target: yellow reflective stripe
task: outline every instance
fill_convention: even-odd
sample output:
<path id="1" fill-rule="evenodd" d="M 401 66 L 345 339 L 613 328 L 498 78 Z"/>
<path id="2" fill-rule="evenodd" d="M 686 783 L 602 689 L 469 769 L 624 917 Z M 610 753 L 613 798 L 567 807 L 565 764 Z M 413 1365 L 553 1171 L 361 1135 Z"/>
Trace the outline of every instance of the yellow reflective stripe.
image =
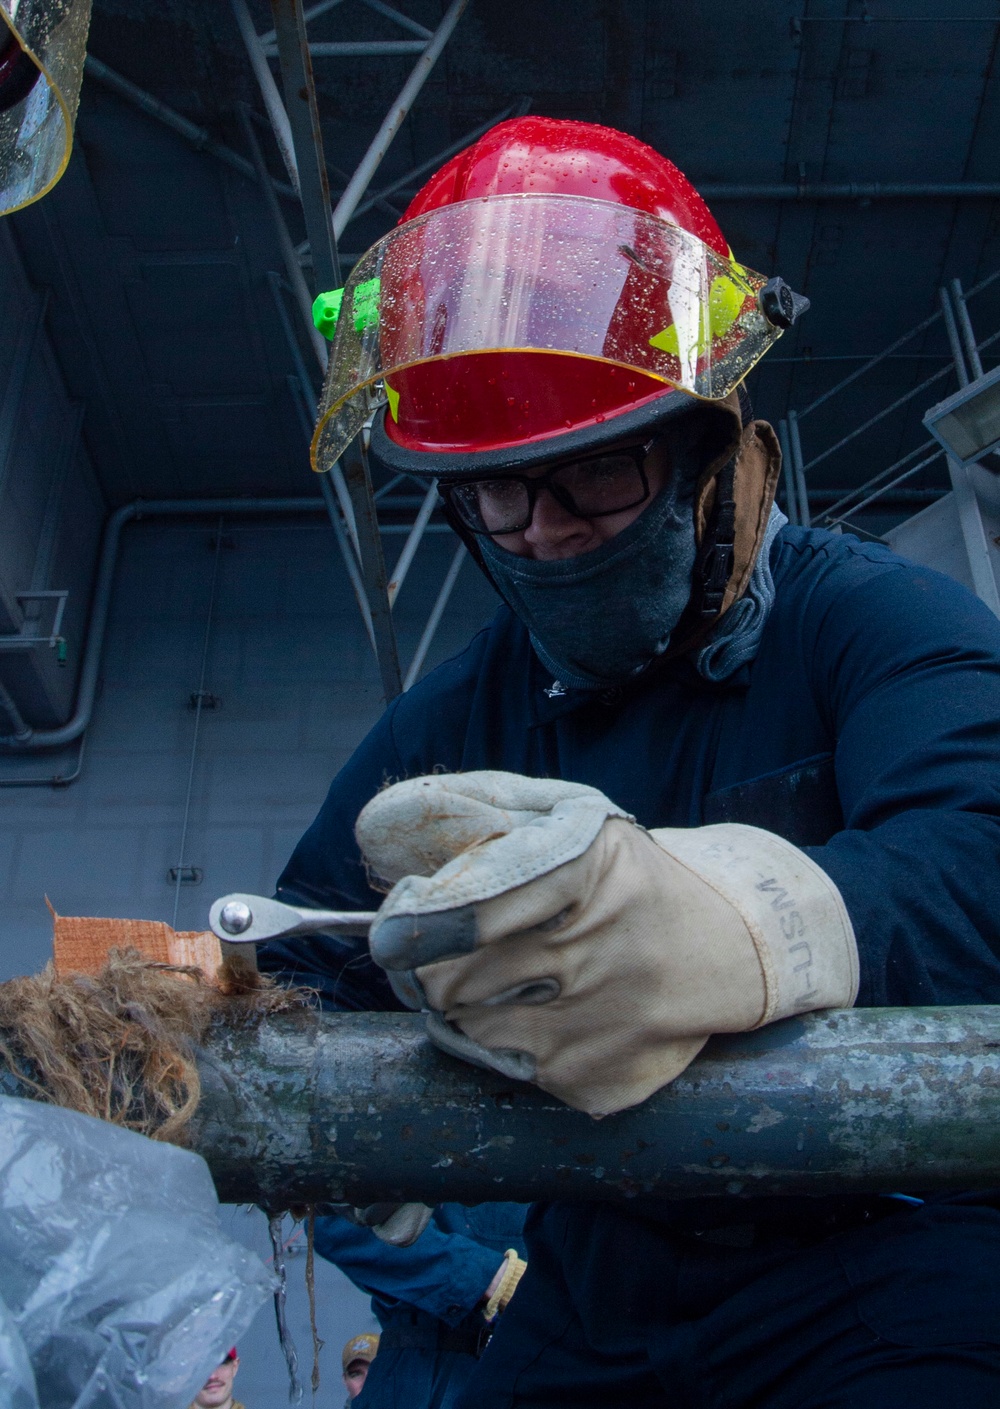
<path id="1" fill-rule="evenodd" d="M 649 339 L 649 345 L 670 355 L 679 356 L 679 342 L 675 324 L 671 324 Z"/>
<path id="2" fill-rule="evenodd" d="M 710 286 L 707 310 L 702 308 L 699 323 L 699 330 L 694 346 L 688 351 L 701 357 L 709 348 L 711 341 L 723 338 L 732 328 L 739 316 L 745 299 L 745 291 L 732 279 L 725 275 L 716 275 Z M 649 345 L 670 355 L 679 356 L 679 344 L 676 324 L 671 324 L 649 339 Z"/>
<path id="3" fill-rule="evenodd" d="M 396 391 L 386 381 L 383 383 L 388 403 L 390 412 L 394 421 L 398 422 L 398 408 L 400 397 L 400 393 Z"/>
<path id="4" fill-rule="evenodd" d="M 709 319 L 713 338 L 724 337 L 730 330 L 738 317 L 744 303 L 745 293 L 732 279 L 724 275 L 718 275 L 711 283 L 709 297 Z"/>

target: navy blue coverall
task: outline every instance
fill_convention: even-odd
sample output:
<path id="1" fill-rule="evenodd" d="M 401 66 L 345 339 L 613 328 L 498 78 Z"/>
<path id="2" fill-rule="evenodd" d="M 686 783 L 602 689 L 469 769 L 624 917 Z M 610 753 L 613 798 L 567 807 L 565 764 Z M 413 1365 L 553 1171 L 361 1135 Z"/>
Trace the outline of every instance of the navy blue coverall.
<path id="1" fill-rule="evenodd" d="M 755 661 L 721 685 L 706 684 L 683 657 L 603 695 L 545 693 L 552 685 L 519 621 L 505 607 L 468 648 L 395 702 L 342 770 L 281 878 L 279 894 L 306 905 L 371 908 L 380 900 L 368 887 L 351 828 L 360 808 L 385 782 L 432 771 L 494 768 L 591 784 L 652 828 L 737 820 L 767 827 L 803 847 L 837 884 L 853 921 L 861 961 L 860 1005 L 1000 1003 L 1000 621 L 957 583 L 849 536 L 785 527 L 771 552 L 777 594 Z M 789 1409 L 847 1405 L 893 1409 L 1000 1401 L 1000 1200 L 986 1193 L 909 1205 L 890 1199 L 688 1202 L 622 1209 L 609 1206 L 536 1205 L 526 1227 L 530 1268 L 462 1402 L 471 1409 L 550 1405 L 749 1406 Z M 330 940 L 321 947 L 294 941 L 273 947 L 264 964 L 321 988 L 339 1007 L 398 1008 L 378 968 L 359 958 L 358 941 Z"/>
<path id="2" fill-rule="evenodd" d="M 474 1369 L 489 1332 L 479 1304 L 510 1247 L 525 1255 L 522 1232 L 526 1209 L 523 1204 L 497 1203 L 468 1208 L 454 1203 L 436 1207 L 430 1223 L 413 1246 L 398 1249 L 379 1240 L 371 1230 L 355 1226 L 340 1216 L 318 1217 L 315 1228 L 315 1252 L 337 1265 L 358 1287 L 372 1294 L 372 1308 L 382 1328 L 379 1349 L 357 1401 L 358 1409 L 451 1409 Z"/>

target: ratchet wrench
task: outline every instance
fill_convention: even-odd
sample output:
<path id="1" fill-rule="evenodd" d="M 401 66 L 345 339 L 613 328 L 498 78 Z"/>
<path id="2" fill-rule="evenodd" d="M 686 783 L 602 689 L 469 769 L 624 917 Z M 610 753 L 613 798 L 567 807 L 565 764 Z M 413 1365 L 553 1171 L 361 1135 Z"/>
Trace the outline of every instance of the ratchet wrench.
<path id="1" fill-rule="evenodd" d="M 296 935 L 323 932 L 346 936 L 367 936 L 376 912 L 326 911 L 295 907 L 275 900 L 251 894 L 233 893 L 216 900 L 210 910 L 209 927 L 221 941 L 229 944 L 262 943 Z"/>

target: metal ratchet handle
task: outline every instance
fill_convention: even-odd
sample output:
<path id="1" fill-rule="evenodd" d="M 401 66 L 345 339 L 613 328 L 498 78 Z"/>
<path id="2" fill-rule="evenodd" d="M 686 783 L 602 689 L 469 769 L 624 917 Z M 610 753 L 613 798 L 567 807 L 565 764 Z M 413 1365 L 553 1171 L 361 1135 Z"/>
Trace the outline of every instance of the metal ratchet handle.
<path id="1" fill-rule="evenodd" d="M 261 943 L 286 937 L 323 931 L 346 936 L 367 936 L 376 912 L 329 911 L 302 909 L 271 899 L 251 894 L 233 893 L 216 900 L 210 909 L 209 924 L 211 931 L 225 943 Z"/>

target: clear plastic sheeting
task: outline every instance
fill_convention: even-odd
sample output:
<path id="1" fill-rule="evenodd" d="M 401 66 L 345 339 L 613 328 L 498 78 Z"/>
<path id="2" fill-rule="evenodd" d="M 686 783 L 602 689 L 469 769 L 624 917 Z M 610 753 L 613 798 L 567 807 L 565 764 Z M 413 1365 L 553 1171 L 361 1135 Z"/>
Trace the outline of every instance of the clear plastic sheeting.
<path id="1" fill-rule="evenodd" d="M 10 213 L 41 197 L 59 180 L 68 162 L 82 79 L 92 0 L 0 0 L 0 214 Z"/>
<path id="2" fill-rule="evenodd" d="M 185 1409 L 273 1290 L 273 1277 L 257 1257 L 222 1233 L 218 1220 L 218 1204 L 208 1167 L 200 1156 L 80 1114 L 31 1101 L 0 1097 L 0 1406 L 9 1409 Z"/>
<path id="3" fill-rule="evenodd" d="M 10 1312 L 0 1299 L 0 1406 L 4 1409 L 40 1409 L 33 1372 L 26 1348 Z"/>
<path id="4" fill-rule="evenodd" d="M 693 234 L 645 212 L 606 201 L 577 196 L 520 194 L 465 201 L 433 211 L 398 226 L 360 258 L 343 293 L 313 448 L 314 469 L 328 470 L 374 407 L 384 401 L 402 426 L 409 401 L 426 396 L 415 370 L 434 362 L 476 354 L 540 352 L 604 363 L 706 399 L 720 399 L 733 390 L 782 332 L 763 315 L 757 298 L 766 278 L 715 252 Z"/>

